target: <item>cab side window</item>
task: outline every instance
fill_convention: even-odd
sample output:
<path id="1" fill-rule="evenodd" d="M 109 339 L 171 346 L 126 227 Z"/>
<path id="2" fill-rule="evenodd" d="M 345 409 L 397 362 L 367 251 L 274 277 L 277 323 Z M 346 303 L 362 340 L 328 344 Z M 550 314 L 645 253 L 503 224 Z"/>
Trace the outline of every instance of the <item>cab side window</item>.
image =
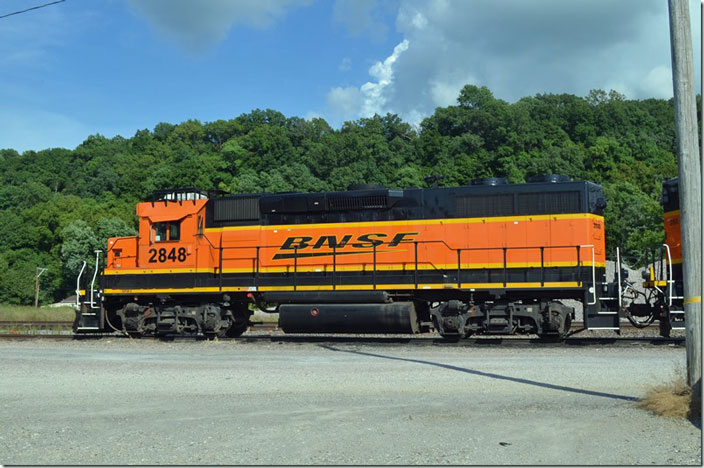
<path id="1" fill-rule="evenodd" d="M 173 222 L 169 223 L 169 240 L 174 241 L 176 241 L 180 239 L 180 223 L 178 222 Z"/>
<path id="2" fill-rule="evenodd" d="M 172 221 L 170 222 L 163 222 L 153 223 L 152 228 L 153 226 L 154 241 L 157 242 L 172 241 L 176 241 L 180 240 L 180 221 Z"/>
<path id="3" fill-rule="evenodd" d="M 167 223 L 159 222 L 161 223 L 154 223 L 153 226 L 154 234 L 154 238 L 155 242 L 162 242 L 167 240 Z"/>
<path id="4" fill-rule="evenodd" d="M 203 221 L 203 217 L 201 216 L 198 217 L 197 226 L 197 234 L 199 235 L 203 235 L 204 231 Z"/>

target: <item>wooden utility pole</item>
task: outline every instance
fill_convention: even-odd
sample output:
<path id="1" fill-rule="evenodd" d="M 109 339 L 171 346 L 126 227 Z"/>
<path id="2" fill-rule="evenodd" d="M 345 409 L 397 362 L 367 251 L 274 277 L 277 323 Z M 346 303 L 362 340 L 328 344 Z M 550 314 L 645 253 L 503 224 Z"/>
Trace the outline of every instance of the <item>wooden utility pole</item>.
<path id="1" fill-rule="evenodd" d="M 702 281 L 701 270 L 702 178 L 698 139 L 695 91 L 693 86 L 694 80 L 689 8 L 689 0 L 669 0 L 670 26 L 673 80 L 677 143 L 679 162 L 679 187 L 681 222 L 685 315 L 686 331 L 687 371 L 688 383 L 693 390 L 692 410 L 697 413 L 701 407 L 701 303 Z"/>
<path id="2" fill-rule="evenodd" d="M 48 269 L 44 268 L 36 267 L 35 284 L 35 299 L 34 308 L 38 308 L 39 285 L 39 277 Z"/>

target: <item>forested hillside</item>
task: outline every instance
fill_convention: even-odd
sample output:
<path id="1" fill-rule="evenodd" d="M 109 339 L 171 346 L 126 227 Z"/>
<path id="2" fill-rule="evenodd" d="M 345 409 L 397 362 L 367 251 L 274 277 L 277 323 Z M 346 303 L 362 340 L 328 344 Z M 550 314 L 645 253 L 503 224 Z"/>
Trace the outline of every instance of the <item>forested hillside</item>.
<path id="1" fill-rule="evenodd" d="M 593 91 L 586 97 L 547 94 L 528 97 L 511 104 L 495 98 L 490 90 L 468 85 L 462 90 L 455 106 L 439 108 L 416 129 L 393 114 L 344 123 L 341 129 L 333 130 L 324 120 L 287 117 L 274 110 L 256 110 L 233 119 L 204 123 L 192 120 L 178 124 L 160 123 L 152 130 L 139 130 L 132 138 L 91 136 L 73 150 L 57 148 L 19 154 L 12 149 L 0 150 L 0 302 L 29 304 L 33 301 L 35 266 L 49 268 L 42 277 L 41 303 L 50 302 L 71 293 L 81 259 L 103 245 L 108 236 L 135 233 L 135 203 L 148 197 L 154 189 L 191 186 L 235 192 L 262 192 L 343 190 L 353 183 L 375 183 L 398 188 L 427 186 L 424 176 L 438 175 L 442 186 L 465 184 L 475 177 L 498 176 L 518 183 L 535 174 L 557 173 L 604 184 L 609 204 L 606 213 L 608 254 L 620 245 L 633 263 L 648 246 L 663 242 L 662 209 L 659 204 L 661 180 L 677 175 L 673 100 L 629 100 L 615 92 Z"/>

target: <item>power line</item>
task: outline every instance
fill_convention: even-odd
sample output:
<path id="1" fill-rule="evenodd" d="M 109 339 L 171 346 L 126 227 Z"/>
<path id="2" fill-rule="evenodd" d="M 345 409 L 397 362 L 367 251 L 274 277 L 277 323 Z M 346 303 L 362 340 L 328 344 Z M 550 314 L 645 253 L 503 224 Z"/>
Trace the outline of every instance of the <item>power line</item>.
<path id="1" fill-rule="evenodd" d="M 34 7 L 19 11 L 18 11 L 0 16 L 0 19 L 26 12 L 46 7 L 52 5 L 64 2 L 66 0 L 58 0 L 49 3 Z"/>

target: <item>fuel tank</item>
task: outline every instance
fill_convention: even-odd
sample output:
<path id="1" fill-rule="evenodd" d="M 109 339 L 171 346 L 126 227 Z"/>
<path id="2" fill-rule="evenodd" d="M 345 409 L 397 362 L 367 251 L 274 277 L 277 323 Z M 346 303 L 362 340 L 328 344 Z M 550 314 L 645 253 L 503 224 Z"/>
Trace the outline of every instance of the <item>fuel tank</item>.
<path id="1" fill-rule="evenodd" d="M 282 304 L 279 308 L 279 326 L 285 333 L 344 333 L 405 334 L 418 333 L 420 329 L 415 308 L 413 302 L 397 302 L 386 304 Z"/>

